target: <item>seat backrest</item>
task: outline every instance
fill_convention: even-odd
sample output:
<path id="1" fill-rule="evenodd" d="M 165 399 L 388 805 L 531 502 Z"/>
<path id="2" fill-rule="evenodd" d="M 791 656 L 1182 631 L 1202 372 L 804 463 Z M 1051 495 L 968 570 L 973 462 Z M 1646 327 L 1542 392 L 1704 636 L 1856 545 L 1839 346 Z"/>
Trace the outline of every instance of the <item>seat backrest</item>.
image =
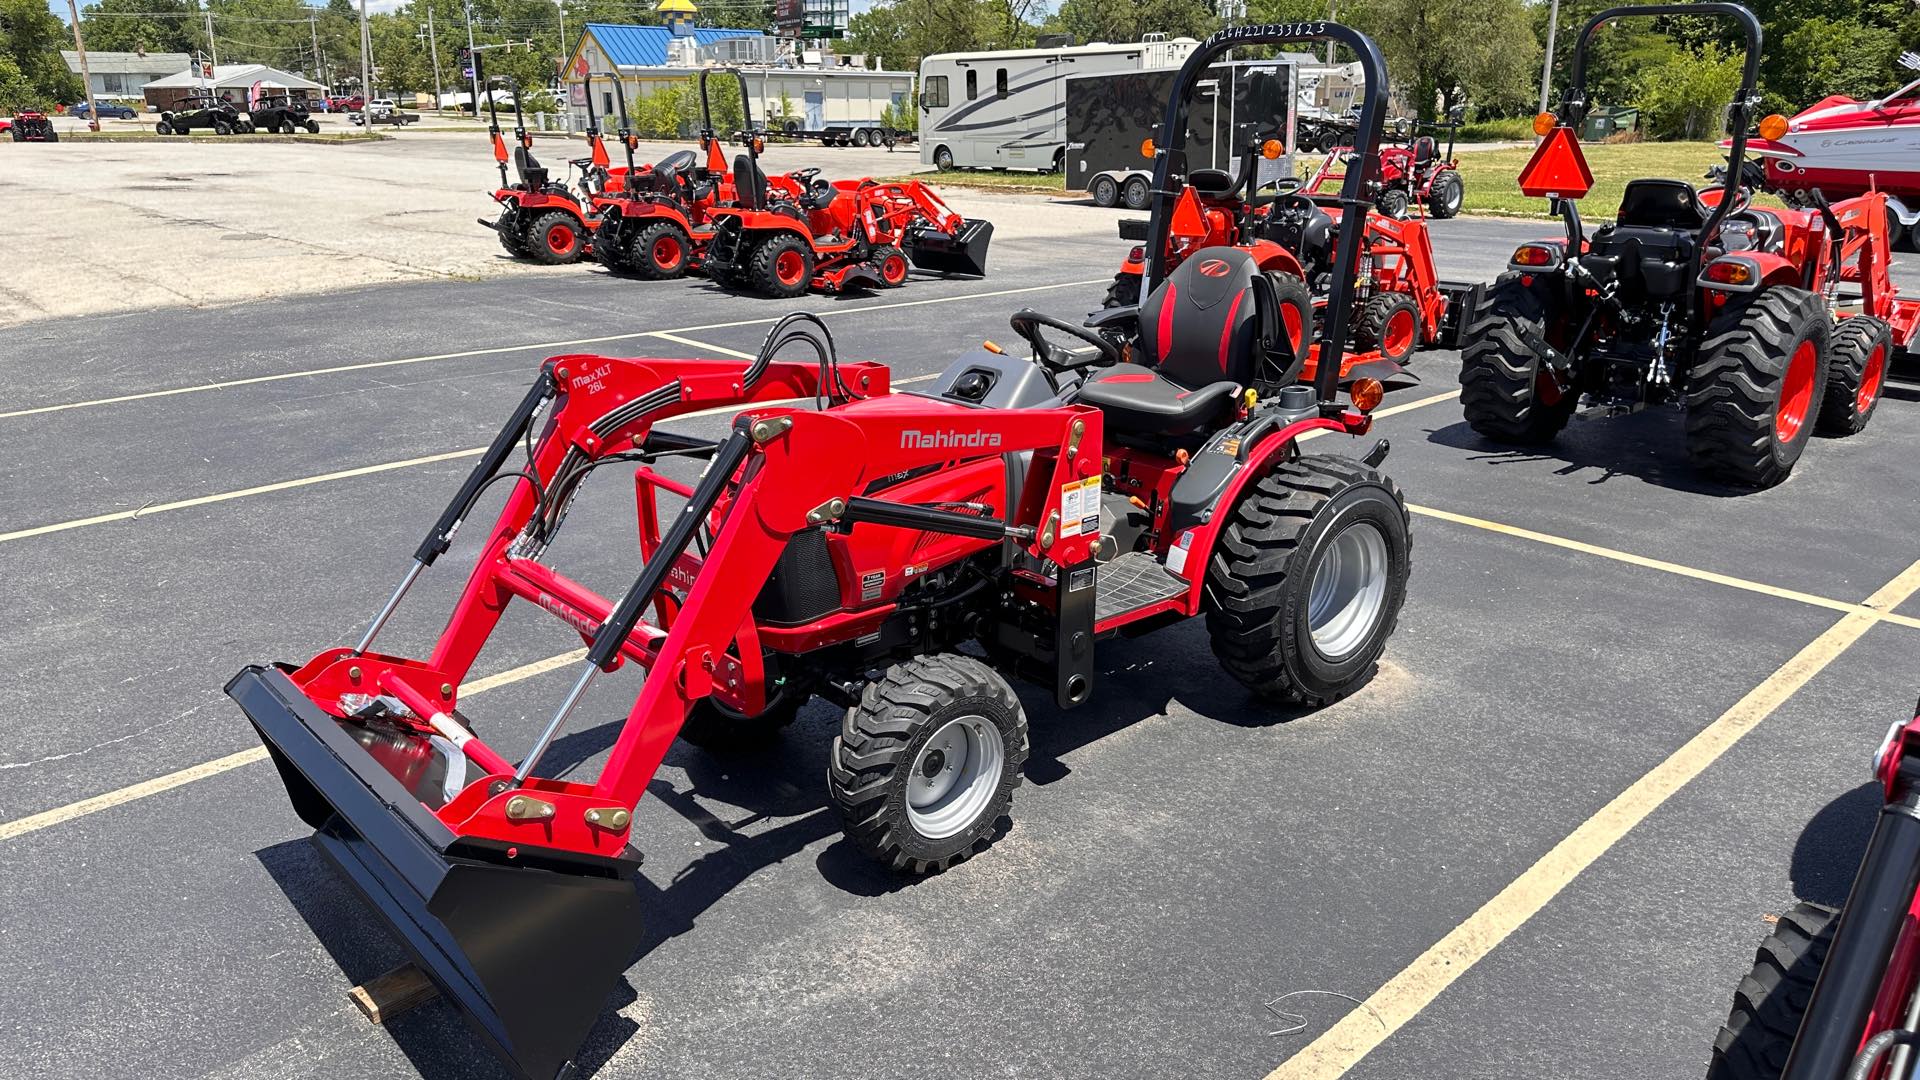
<path id="1" fill-rule="evenodd" d="M 1209 246 L 1194 253 L 1153 290 L 1140 307 L 1140 341 L 1147 358 L 1165 377 L 1192 388 L 1227 379 L 1246 387 L 1256 385 L 1263 365 L 1265 331 L 1276 307 L 1271 285 L 1245 249 Z"/>
<path id="2" fill-rule="evenodd" d="M 549 175 L 548 170 L 540 164 L 528 148 L 524 146 L 517 146 L 514 152 L 515 166 L 517 173 L 528 188 L 536 191 L 546 187 Z"/>
<path id="3" fill-rule="evenodd" d="M 1702 224 L 1703 218 L 1697 193 L 1690 183 L 1672 179 L 1638 179 L 1627 182 L 1616 220 L 1622 225 L 1695 230 Z"/>
<path id="4" fill-rule="evenodd" d="M 736 157 L 733 169 L 734 182 L 740 207 L 750 210 L 761 210 L 766 207 L 768 199 L 768 182 L 765 174 L 750 155 L 742 154 Z"/>
<path id="5" fill-rule="evenodd" d="M 1415 139 L 1413 145 L 1413 159 L 1416 166 L 1426 165 L 1434 160 L 1437 156 L 1437 144 L 1432 137 L 1423 135 Z"/>

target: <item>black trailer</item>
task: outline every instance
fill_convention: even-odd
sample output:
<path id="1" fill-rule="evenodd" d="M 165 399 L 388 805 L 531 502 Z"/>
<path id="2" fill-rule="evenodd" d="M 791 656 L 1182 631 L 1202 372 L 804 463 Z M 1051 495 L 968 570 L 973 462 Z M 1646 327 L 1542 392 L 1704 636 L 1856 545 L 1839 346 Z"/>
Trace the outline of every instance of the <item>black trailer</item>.
<path id="1" fill-rule="evenodd" d="M 819 129 L 804 128 L 798 120 L 788 120 L 777 130 L 776 135 L 797 140 L 817 140 L 825 146 L 884 146 L 890 150 L 896 145 L 913 143 L 917 137 L 914 132 L 892 128 L 876 122 L 862 121 L 847 121 L 831 122 Z"/>
<path id="2" fill-rule="evenodd" d="M 1066 188 L 1088 191 L 1097 205 L 1144 209 L 1150 197 L 1152 160 L 1142 154 L 1143 143 L 1156 137 L 1162 108 L 1178 70 L 1170 68 L 1070 76 L 1065 80 Z M 1284 152 L 1279 159 L 1261 163 L 1258 179 L 1263 184 L 1294 173 L 1294 70 L 1289 62 L 1277 60 L 1233 61 L 1214 65 L 1195 92 L 1189 117 L 1188 154 L 1195 167 L 1210 167 L 1237 172 L 1236 147 L 1249 145 L 1256 121 L 1270 125 L 1274 116 L 1285 117 Z"/>

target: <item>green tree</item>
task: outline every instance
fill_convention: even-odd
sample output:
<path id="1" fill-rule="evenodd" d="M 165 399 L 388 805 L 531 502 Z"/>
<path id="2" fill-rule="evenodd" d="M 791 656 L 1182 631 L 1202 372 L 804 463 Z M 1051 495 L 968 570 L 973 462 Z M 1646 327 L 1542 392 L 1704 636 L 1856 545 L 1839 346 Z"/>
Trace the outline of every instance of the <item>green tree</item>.
<path id="1" fill-rule="evenodd" d="M 45 108 L 51 105 L 51 101 L 34 87 L 21 71 L 11 55 L 0 53 L 0 113 L 11 115 L 23 109 Z"/>
<path id="2" fill-rule="evenodd" d="M 1340 14 L 1378 41 L 1397 88 L 1405 92 L 1420 119 L 1430 121 L 1451 106 L 1473 100 L 1487 113 L 1500 114 L 1525 105 L 1542 55 L 1529 27 L 1528 13 L 1521 0 L 1360 0 L 1350 15 L 1344 6 Z"/>
<path id="3" fill-rule="evenodd" d="M 1027 19 L 1035 10 L 1034 0 L 877 0 L 871 9 L 851 18 L 844 51 L 879 57 L 883 67 L 895 70 L 916 70 L 922 57 L 936 53 L 1024 47 L 1033 44 L 1035 28 Z"/>
<path id="4" fill-rule="evenodd" d="M 1206 0 L 1063 0 L 1058 10 L 1045 24 L 1046 31 L 1072 34 L 1077 42 L 1104 41 L 1118 43 L 1138 41 L 1147 32 L 1164 32 L 1170 35 L 1203 38 L 1220 25 L 1212 4 Z"/>
<path id="5" fill-rule="evenodd" d="M 1656 138 L 1693 140 L 1717 137 L 1725 120 L 1723 110 L 1740 86 L 1742 58 L 1710 43 L 1696 53 L 1681 50 L 1671 62 L 1645 73 L 1636 102 L 1643 114 L 1642 127 Z"/>
<path id="6" fill-rule="evenodd" d="M 194 8 L 187 0 L 102 0 L 82 10 L 82 26 L 88 48 L 103 51 L 190 52 L 195 47 Z"/>
<path id="7" fill-rule="evenodd" d="M 1803 106 L 1835 93 L 1868 100 L 1893 88 L 1888 80 L 1901 45 L 1895 30 L 1853 22 L 1839 22 L 1821 17 L 1802 22 L 1774 46 L 1773 62 L 1780 75 L 1769 82 L 1777 89 L 1791 88 L 1791 99 Z"/>
<path id="8" fill-rule="evenodd" d="M 0 0 L 0 55 L 11 63 L 11 73 L 1 73 L 13 89 L 7 92 L 23 97 L 25 103 L 45 107 L 56 102 L 72 102 L 80 100 L 84 92 L 80 79 L 68 69 L 58 51 L 72 47 L 70 28 L 50 13 L 43 0 Z"/>

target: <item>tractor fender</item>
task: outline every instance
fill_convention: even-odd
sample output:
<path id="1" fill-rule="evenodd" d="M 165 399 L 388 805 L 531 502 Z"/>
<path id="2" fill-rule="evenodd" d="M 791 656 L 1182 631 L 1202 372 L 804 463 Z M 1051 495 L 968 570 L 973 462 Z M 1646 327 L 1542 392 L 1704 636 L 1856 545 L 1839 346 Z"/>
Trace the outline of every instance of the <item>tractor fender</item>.
<path id="1" fill-rule="evenodd" d="M 1270 240 L 1260 239 L 1253 242 L 1247 249 L 1252 256 L 1258 268 L 1264 272 L 1283 272 L 1305 280 L 1306 276 L 1303 267 L 1295 255 L 1286 248 Z"/>
<path id="2" fill-rule="evenodd" d="M 1208 458 L 1234 459 L 1226 466 L 1227 477 L 1216 495 L 1189 521 L 1176 518 L 1170 522 L 1175 538 L 1167 565 L 1189 581 L 1186 611 L 1199 611 L 1209 559 L 1231 509 L 1237 503 L 1247 485 L 1296 454 L 1297 441 L 1302 435 L 1315 430 L 1350 432 L 1349 427 L 1337 420 L 1312 415 L 1289 423 L 1237 453 L 1223 453 L 1224 447 L 1210 446 L 1195 456 L 1188 470 L 1206 468 Z"/>
<path id="3" fill-rule="evenodd" d="M 1770 252 L 1743 251 L 1720 255 L 1702 267 L 1698 281 L 1700 287 L 1712 292 L 1750 293 L 1767 287 L 1782 286 L 1802 287 L 1804 283 L 1802 268 L 1781 254 Z M 1713 280 L 1710 276 L 1718 267 L 1743 266 L 1749 270 L 1748 280 L 1739 284 Z"/>

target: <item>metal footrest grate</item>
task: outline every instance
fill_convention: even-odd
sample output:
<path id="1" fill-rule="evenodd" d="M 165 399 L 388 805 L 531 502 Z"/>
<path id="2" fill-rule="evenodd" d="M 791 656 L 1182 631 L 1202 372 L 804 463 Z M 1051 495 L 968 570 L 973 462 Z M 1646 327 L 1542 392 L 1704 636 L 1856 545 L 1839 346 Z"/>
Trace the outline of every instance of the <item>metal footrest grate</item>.
<path id="1" fill-rule="evenodd" d="M 1179 595 L 1187 590 L 1189 583 L 1174 574 L 1150 554 L 1143 552 L 1130 552 L 1100 567 L 1097 589 L 1095 619 L 1097 623 Z"/>

